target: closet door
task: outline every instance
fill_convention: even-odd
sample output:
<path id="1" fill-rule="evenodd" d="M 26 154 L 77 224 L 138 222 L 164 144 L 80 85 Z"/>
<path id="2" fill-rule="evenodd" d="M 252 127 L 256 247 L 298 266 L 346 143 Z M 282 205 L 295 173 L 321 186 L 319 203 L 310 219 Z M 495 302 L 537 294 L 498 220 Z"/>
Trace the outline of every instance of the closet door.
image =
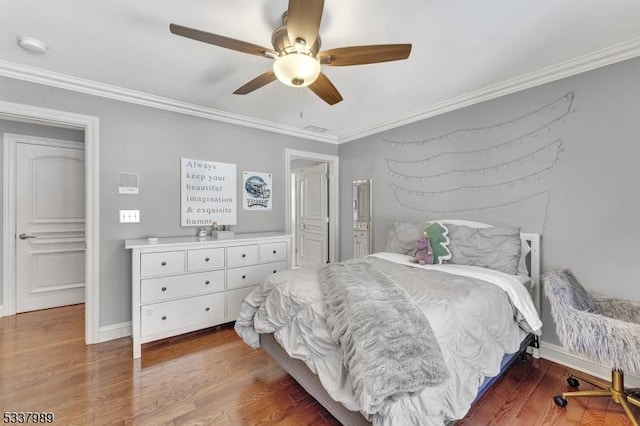
<path id="1" fill-rule="evenodd" d="M 297 230 L 298 246 L 298 258 L 302 263 L 298 262 L 298 266 L 313 266 L 327 263 L 328 257 L 328 228 L 329 224 L 328 203 L 328 187 L 327 164 L 324 163 L 303 169 L 300 181 L 299 196 L 299 206 L 300 210 Z"/>

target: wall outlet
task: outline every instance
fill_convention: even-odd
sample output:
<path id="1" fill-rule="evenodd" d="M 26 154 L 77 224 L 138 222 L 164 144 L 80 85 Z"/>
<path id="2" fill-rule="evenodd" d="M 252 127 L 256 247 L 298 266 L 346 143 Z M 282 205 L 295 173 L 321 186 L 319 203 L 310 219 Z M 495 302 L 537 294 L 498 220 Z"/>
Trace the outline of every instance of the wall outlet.
<path id="1" fill-rule="evenodd" d="M 138 210 L 121 210 L 119 211 L 120 215 L 120 223 L 139 223 L 140 221 L 140 211 Z"/>

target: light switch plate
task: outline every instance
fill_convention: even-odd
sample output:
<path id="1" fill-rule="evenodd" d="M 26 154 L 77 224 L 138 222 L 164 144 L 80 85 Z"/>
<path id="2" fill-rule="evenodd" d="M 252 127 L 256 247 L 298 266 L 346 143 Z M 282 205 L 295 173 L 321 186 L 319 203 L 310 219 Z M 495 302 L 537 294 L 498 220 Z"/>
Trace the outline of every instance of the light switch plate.
<path id="1" fill-rule="evenodd" d="M 121 210 L 119 211 L 120 215 L 120 223 L 139 223 L 140 221 L 140 211 L 138 210 Z"/>

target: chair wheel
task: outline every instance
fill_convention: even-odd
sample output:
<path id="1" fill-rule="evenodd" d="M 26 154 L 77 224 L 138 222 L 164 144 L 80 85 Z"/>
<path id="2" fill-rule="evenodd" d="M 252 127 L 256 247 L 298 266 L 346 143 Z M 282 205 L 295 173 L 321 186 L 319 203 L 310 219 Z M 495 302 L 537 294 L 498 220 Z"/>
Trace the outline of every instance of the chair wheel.
<path id="1" fill-rule="evenodd" d="M 555 404 L 559 406 L 560 407 L 565 407 L 567 404 L 567 400 L 563 397 L 561 395 L 557 395 L 553 397 Z"/>
<path id="2" fill-rule="evenodd" d="M 580 382 L 574 377 L 568 377 L 567 380 L 568 385 L 571 387 L 572 387 L 576 388 L 580 386 Z"/>

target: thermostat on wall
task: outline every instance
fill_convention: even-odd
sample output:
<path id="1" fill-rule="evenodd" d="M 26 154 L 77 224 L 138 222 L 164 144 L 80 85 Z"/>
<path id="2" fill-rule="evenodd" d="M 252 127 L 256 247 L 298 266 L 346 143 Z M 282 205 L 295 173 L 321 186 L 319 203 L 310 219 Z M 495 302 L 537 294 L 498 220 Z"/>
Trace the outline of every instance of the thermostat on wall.
<path id="1" fill-rule="evenodd" d="M 139 194 L 139 181 L 137 173 L 132 173 L 118 172 L 118 194 Z"/>

